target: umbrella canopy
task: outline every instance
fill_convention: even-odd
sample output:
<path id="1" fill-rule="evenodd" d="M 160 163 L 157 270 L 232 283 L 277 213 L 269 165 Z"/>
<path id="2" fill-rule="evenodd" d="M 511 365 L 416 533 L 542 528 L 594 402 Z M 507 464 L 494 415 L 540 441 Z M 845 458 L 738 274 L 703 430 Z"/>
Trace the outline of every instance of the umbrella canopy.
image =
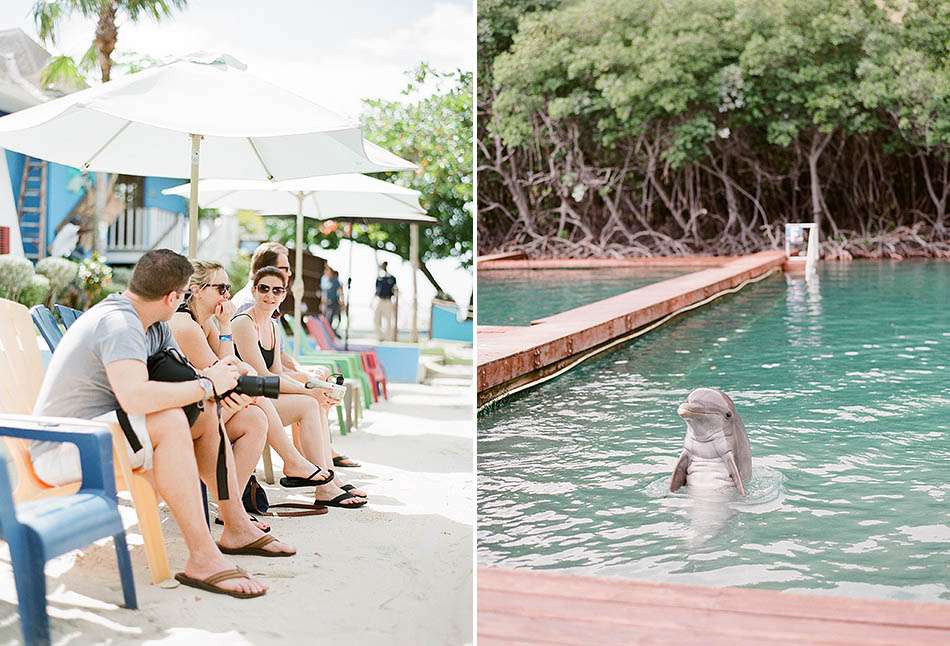
<path id="1" fill-rule="evenodd" d="M 224 208 L 253 210 L 265 215 L 296 214 L 300 212 L 299 197 L 303 197 L 302 217 L 339 220 L 402 221 L 419 215 L 418 222 L 436 222 L 434 218 L 426 215 L 420 204 L 418 191 L 359 174 L 341 174 L 278 182 L 255 180 L 201 180 L 198 184 L 198 202 L 202 208 Z M 162 191 L 166 195 L 188 197 L 191 189 L 188 183 Z"/>
<path id="2" fill-rule="evenodd" d="M 169 177 L 214 178 L 280 180 L 340 173 L 388 171 L 415 168 L 413 164 L 363 140 L 360 125 L 293 93 L 247 73 L 246 66 L 228 55 L 195 54 L 162 66 L 155 67 L 0 118 L 0 146 L 43 159 L 92 171 Z M 190 252 L 194 255 L 197 232 L 197 200 L 192 198 Z"/>
<path id="3" fill-rule="evenodd" d="M 403 223 L 434 223 L 436 219 L 426 214 L 419 204 L 420 192 L 359 174 L 343 174 L 277 182 L 260 180 L 202 180 L 197 183 L 197 191 L 190 183 L 163 190 L 166 195 L 188 196 L 197 193 L 198 204 L 206 208 L 223 208 L 255 210 L 264 215 L 296 214 L 295 278 L 292 290 L 295 298 L 294 351 L 299 355 L 301 347 L 301 304 L 304 292 L 302 276 L 303 250 L 303 218 L 309 217 L 321 220 Z M 349 321 L 347 317 L 346 345 L 348 341 Z M 416 299 L 414 284 L 413 295 L 414 307 Z"/>

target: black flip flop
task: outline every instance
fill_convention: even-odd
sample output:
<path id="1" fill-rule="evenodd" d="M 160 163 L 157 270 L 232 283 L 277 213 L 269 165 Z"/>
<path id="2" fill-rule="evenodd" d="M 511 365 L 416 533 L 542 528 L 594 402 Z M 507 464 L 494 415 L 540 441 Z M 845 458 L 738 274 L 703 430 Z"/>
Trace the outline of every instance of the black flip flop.
<path id="1" fill-rule="evenodd" d="M 348 468 L 356 468 L 361 466 L 361 464 L 344 455 L 339 455 L 333 458 L 333 464 L 335 467 Z"/>
<path id="2" fill-rule="evenodd" d="M 328 501 L 315 499 L 314 504 L 330 507 L 335 507 L 345 509 L 353 509 L 361 507 L 367 503 L 366 499 L 355 496 L 347 492 L 345 492 Z M 346 505 L 342 504 L 343 500 L 354 499 L 359 501 L 359 503 Z"/>
<path id="3" fill-rule="evenodd" d="M 294 476 L 288 477 L 281 477 L 279 481 L 280 486 L 286 488 L 300 488 L 324 485 L 330 482 L 334 479 L 334 474 L 333 470 L 329 470 L 327 475 L 324 479 L 318 480 L 314 479 L 315 475 L 323 470 L 319 468 L 307 478 L 302 478 Z"/>
<path id="4" fill-rule="evenodd" d="M 357 486 L 350 484 L 346 484 L 339 487 L 347 493 L 351 493 Z M 364 499 L 368 498 L 368 494 L 350 494 L 355 497 Z"/>

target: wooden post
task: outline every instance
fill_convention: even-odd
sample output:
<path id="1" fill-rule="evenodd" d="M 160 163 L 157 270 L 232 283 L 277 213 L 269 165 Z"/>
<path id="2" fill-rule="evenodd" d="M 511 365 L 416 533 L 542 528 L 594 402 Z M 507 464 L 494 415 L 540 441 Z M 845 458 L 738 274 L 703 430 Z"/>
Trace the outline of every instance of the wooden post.
<path id="1" fill-rule="evenodd" d="M 417 277 L 419 269 L 419 225 L 415 223 L 410 223 L 410 252 L 412 268 L 412 288 L 411 305 L 412 309 L 411 316 L 410 342 L 414 343 L 418 343 L 418 320 L 417 322 L 418 310 Z"/>

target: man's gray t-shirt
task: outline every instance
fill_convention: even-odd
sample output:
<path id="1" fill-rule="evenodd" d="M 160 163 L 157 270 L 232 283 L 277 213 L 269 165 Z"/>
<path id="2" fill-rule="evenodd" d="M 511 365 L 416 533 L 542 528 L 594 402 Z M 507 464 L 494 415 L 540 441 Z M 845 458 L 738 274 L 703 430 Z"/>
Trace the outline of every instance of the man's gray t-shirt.
<path id="1" fill-rule="evenodd" d="M 66 332 L 55 351 L 44 378 L 33 412 L 37 415 L 91 419 L 118 409 L 119 405 L 108 379 L 105 366 L 119 360 L 136 360 L 146 363 L 149 356 L 169 347 L 177 347 L 167 322 L 158 322 L 145 329 L 131 301 L 123 295 L 113 294 L 79 317 Z M 31 449 L 33 458 L 57 444 L 51 442 L 36 442 Z"/>

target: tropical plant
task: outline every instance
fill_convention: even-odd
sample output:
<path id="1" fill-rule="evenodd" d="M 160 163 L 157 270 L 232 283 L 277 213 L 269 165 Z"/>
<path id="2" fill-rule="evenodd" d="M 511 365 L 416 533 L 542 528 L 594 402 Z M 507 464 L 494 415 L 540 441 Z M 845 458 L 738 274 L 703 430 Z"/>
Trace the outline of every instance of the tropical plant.
<path id="1" fill-rule="evenodd" d="M 187 0 L 36 0 L 33 6 L 33 16 L 39 37 L 44 43 L 55 44 L 59 27 L 61 23 L 77 15 L 83 18 L 93 18 L 97 20 L 95 36 L 90 47 L 78 63 L 72 60 L 67 61 L 61 56 L 51 60 L 52 65 L 59 68 L 59 74 L 69 74 L 80 75 L 82 69 L 91 69 L 94 64 L 99 68 L 101 82 L 108 82 L 111 78 L 111 71 L 114 63 L 113 57 L 119 34 L 117 19 L 120 15 L 134 23 L 146 15 L 158 20 L 171 16 L 173 9 L 183 9 L 187 4 Z M 131 62 L 133 66 L 141 62 L 136 59 Z"/>

